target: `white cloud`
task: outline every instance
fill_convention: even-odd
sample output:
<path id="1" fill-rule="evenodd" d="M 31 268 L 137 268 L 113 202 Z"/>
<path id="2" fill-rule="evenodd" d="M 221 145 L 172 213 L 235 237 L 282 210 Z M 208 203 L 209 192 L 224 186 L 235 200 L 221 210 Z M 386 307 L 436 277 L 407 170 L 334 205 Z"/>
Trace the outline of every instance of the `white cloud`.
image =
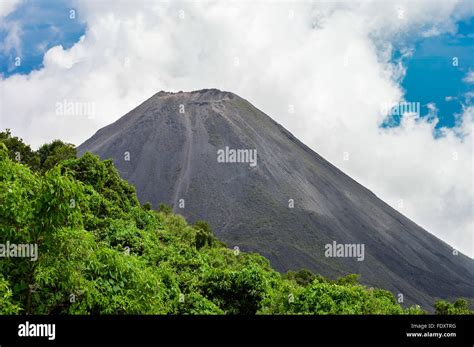
<path id="1" fill-rule="evenodd" d="M 21 56 L 22 49 L 21 48 L 21 34 L 22 36 L 21 24 L 17 21 L 8 21 L 0 23 L 0 29 L 7 33 L 4 40 L 0 44 L 0 53 L 7 54 L 12 53 L 16 56 Z"/>
<path id="2" fill-rule="evenodd" d="M 20 23 L 17 21 L 11 21 L 6 19 L 7 16 L 14 11 L 21 2 L 20 0 L 2 0 L 0 3 L 0 31 L 5 32 L 5 38 L 0 43 L 0 53 L 3 53 L 4 55 L 13 54 L 14 57 L 21 57 L 22 52 L 21 45 L 21 38 L 22 32 Z"/>
<path id="3" fill-rule="evenodd" d="M 0 18 L 3 17 L 5 17 L 11 13 L 18 5 L 21 1 L 19 0 L 2 0 L 0 3 Z"/>
<path id="4" fill-rule="evenodd" d="M 474 71 L 470 70 L 464 78 L 463 81 L 467 83 L 474 83 Z"/>
<path id="5" fill-rule="evenodd" d="M 26 76 L 12 76 L 1 81 L 3 125 L 36 146 L 57 137 L 79 144 L 99 128 L 112 122 L 159 90 L 180 91 L 214 87 L 235 92 L 274 118 L 316 151 L 420 225 L 465 253 L 473 256 L 472 237 L 473 170 L 472 165 L 472 108 L 466 107 L 459 130 L 446 129 L 444 138 L 434 139 L 431 133 L 435 124 L 408 114 L 399 128 L 380 129 L 382 104 L 401 101 L 404 95 L 398 83 L 405 72 L 403 65 L 390 63 L 391 41 L 411 37 L 414 31 L 421 35 L 455 31 L 455 20 L 474 13 L 470 2 L 443 1 L 439 2 L 302 2 L 287 3 L 207 2 L 137 2 L 82 1 L 75 6 L 87 24 L 87 33 L 72 49 L 65 50 L 60 46 L 52 47 L 44 57 L 45 67 Z M 64 100 L 95 103 L 96 118 L 55 115 L 55 104 Z M 350 152 L 350 161 L 343 161 L 343 152 Z M 294 105 L 295 114 L 288 114 L 288 104 Z M 464 134 L 463 140 L 455 136 L 456 131 Z M 407 47 L 406 54 L 412 54 L 412 48 Z"/>

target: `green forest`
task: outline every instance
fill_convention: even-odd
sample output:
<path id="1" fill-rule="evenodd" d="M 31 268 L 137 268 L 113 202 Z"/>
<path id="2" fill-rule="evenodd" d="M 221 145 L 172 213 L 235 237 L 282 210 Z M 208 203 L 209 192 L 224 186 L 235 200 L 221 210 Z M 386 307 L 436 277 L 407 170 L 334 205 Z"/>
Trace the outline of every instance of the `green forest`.
<path id="1" fill-rule="evenodd" d="M 100 159 L 89 152 L 77 159 L 76 146 L 57 140 L 42 146 L 36 151 L 6 130 L 0 133 L 0 244 L 35 244 L 39 248 L 37 261 L 24 257 L 0 257 L 0 314 L 300 314 L 426 314 L 418 305 L 402 309 L 391 292 L 383 289 L 369 288 L 360 284 L 355 274 L 335 280 L 330 280 L 304 269 L 281 274 L 272 269 L 267 259 L 257 254 L 241 252 L 231 249 L 215 238 L 211 229 L 205 221 L 199 221 L 190 226 L 182 216 L 174 214 L 169 206 L 161 205 L 154 210 L 150 204 L 140 204 L 133 186 L 121 179 L 112 161 Z M 435 303 L 436 312 L 443 314 L 470 314 L 467 300 L 459 299 L 452 303 L 442 300 Z"/>

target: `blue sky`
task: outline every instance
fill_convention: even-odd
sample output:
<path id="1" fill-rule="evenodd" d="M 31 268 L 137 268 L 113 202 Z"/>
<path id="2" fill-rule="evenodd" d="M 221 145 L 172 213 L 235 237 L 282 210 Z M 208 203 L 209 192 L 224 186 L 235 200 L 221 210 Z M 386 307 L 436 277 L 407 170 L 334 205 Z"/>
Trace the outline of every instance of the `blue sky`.
<path id="1" fill-rule="evenodd" d="M 462 104 L 467 105 L 466 93 L 473 90 L 473 84 L 467 83 L 463 80 L 469 70 L 474 70 L 474 17 L 469 20 L 457 23 L 458 30 L 456 34 L 447 34 L 426 38 L 419 38 L 415 43 L 415 49 L 412 56 L 402 61 L 407 70 L 406 75 L 402 82 L 402 86 L 405 91 L 405 98 L 407 102 L 419 102 L 421 106 L 421 114 L 426 116 L 429 112 L 426 104 L 435 103 L 438 113 L 439 122 L 436 127 L 454 127 L 456 120 L 455 115 L 462 113 Z M 399 122 L 400 118 L 392 119 L 391 126 L 396 126 Z M 457 58 L 458 66 L 453 66 L 453 57 Z M 395 52 L 394 57 L 397 57 L 399 52 Z"/>
<path id="2" fill-rule="evenodd" d="M 0 73 L 6 77 L 16 74 L 26 74 L 30 72 L 41 68 L 44 54 L 51 47 L 58 45 L 62 45 L 65 49 L 70 48 L 85 32 L 85 23 L 81 22 L 81 18 L 78 12 L 70 5 L 68 1 L 62 0 L 49 1 L 45 0 L 33 1 L 30 0 L 20 3 L 15 10 L 6 17 L 6 22 L 19 22 L 21 29 L 21 56 L 22 60 L 20 66 L 14 66 L 15 58 L 19 52 L 12 50 L 8 52 L 0 51 Z M 4 41 L 7 35 L 7 30 L 0 30 L 0 42 Z M 71 10 L 75 10 L 75 18 L 71 20 L 70 15 Z"/>

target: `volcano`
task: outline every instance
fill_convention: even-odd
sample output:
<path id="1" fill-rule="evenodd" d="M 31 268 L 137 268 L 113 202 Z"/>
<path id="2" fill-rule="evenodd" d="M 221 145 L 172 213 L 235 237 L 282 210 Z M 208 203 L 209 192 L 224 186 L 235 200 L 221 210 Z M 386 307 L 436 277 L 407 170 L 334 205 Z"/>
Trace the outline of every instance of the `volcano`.
<path id="1" fill-rule="evenodd" d="M 159 92 L 112 124 L 101 129 L 78 148 L 79 155 L 89 151 L 105 159 L 113 159 L 122 177 L 135 185 L 141 203 L 150 202 L 155 209 L 161 202 L 173 206 L 174 211 L 185 216 L 188 221 L 205 220 L 211 225 L 217 237 L 230 247 L 262 254 L 269 259 L 273 267 L 282 272 L 304 268 L 332 279 L 357 272 L 362 283 L 391 290 L 404 304 L 416 303 L 430 311 L 435 300 L 462 297 L 472 300 L 474 296 L 474 261 L 434 236 L 392 208 L 371 192 L 317 154 L 271 118 L 237 95 L 213 89 L 190 92 Z M 333 244 L 341 249 L 330 249 Z"/>

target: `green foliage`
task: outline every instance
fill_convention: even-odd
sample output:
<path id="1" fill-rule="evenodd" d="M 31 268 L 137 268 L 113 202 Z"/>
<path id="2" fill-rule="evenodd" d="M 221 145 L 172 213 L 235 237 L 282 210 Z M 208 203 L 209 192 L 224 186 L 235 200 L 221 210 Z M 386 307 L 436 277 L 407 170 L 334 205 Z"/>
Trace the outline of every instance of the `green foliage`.
<path id="1" fill-rule="evenodd" d="M 295 281 L 297 284 L 304 287 L 311 283 L 316 277 L 310 270 L 305 269 L 301 269 L 297 271 L 288 271 L 285 275 L 284 277 L 289 280 Z"/>
<path id="2" fill-rule="evenodd" d="M 207 222 L 200 220 L 195 223 L 196 234 L 195 239 L 195 244 L 197 249 L 199 249 L 205 246 L 210 246 L 214 245 L 217 240 L 215 238 L 213 234 L 212 230 L 210 226 Z"/>
<path id="3" fill-rule="evenodd" d="M 284 294 L 275 300 L 279 302 L 271 313 L 288 314 L 391 314 L 402 314 L 407 312 L 396 303 L 395 297 L 389 292 L 379 289 L 370 289 L 358 284 L 339 284 L 315 279 L 312 283 L 303 288 L 298 286 L 287 286 L 284 290 Z"/>
<path id="4" fill-rule="evenodd" d="M 12 136 L 10 129 L 0 132 L 0 142 L 4 143 L 8 149 L 8 155 L 12 160 L 26 165 L 34 170 L 40 170 L 44 172 L 51 169 L 58 163 L 67 159 L 76 158 L 77 152 L 74 145 L 65 143 L 59 140 L 55 140 L 50 143 L 42 145 L 37 151 L 33 151 L 30 146 L 25 144 L 21 139 L 15 136 Z"/>
<path id="5" fill-rule="evenodd" d="M 473 314 L 474 312 L 469 309 L 469 306 L 468 301 L 462 298 L 459 298 L 453 303 L 443 300 L 438 300 L 435 304 L 435 313 L 438 314 L 446 315 L 451 314 Z"/>
<path id="6" fill-rule="evenodd" d="M 355 285 L 359 283 L 359 279 L 360 275 L 358 274 L 349 274 L 348 276 L 342 277 L 337 280 L 337 284 L 344 285 Z"/>
<path id="7" fill-rule="evenodd" d="M 162 203 L 159 205 L 159 209 L 158 211 L 165 214 L 169 214 L 172 213 L 172 208 L 168 205 Z"/>
<path id="8" fill-rule="evenodd" d="M 268 260 L 257 254 L 232 251 L 215 238 L 210 226 L 205 221 L 198 221 L 191 227 L 182 216 L 174 214 L 169 206 L 161 204 L 157 213 L 148 203 L 140 206 L 133 186 L 121 179 L 111 160 L 102 161 L 88 152 L 80 158 L 75 158 L 75 148 L 59 141 L 40 147 L 38 169 L 31 170 L 34 165 L 17 163 L 4 143 L 12 144 L 27 152 L 22 141 L 2 133 L 8 141 L 0 142 L 0 243 L 33 244 L 38 245 L 38 257 L 35 262 L 28 258 L 4 258 L 0 263 L 0 314 L 252 314 L 423 314 L 417 305 L 406 309 L 400 307 L 391 293 L 385 290 L 368 288 L 358 283 L 358 275 L 349 275 L 336 281 L 329 280 L 308 270 L 290 271 L 283 276 L 271 268 Z M 469 312 L 467 301 L 459 300 L 452 304 L 442 301 L 436 304 L 438 313 L 457 314 Z"/>
<path id="9" fill-rule="evenodd" d="M 77 154 L 77 151 L 74 145 L 65 143 L 59 140 L 54 140 L 53 142 L 43 145 L 38 149 L 37 153 L 39 157 L 39 164 L 42 171 L 46 171 L 52 168 L 61 161 L 69 159 L 76 158 Z"/>
<path id="10" fill-rule="evenodd" d="M 0 143 L 4 143 L 8 151 L 8 156 L 13 160 L 24 164 L 28 166 L 32 169 L 38 169 L 39 165 L 39 157 L 37 153 L 32 150 L 30 146 L 25 144 L 20 138 L 12 136 L 10 129 L 6 129 L 6 130 L 0 133 Z"/>
<path id="11" fill-rule="evenodd" d="M 267 291 L 266 274 L 259 268 L 255 266 L 247 267 L 240 271 L 231 271 L 224 269 L 217 269 L 210 272 L 203 278 L 202 287 L 203 293 L 220 307 L 228 314 L 256 314 L 260 308 L 265 295 Z"/>
<path id="12" fill-rule="evenodd" d="M 81 203 L 83 194 L 83 187 L 81 183 L 61 174 L 59 168 L 55 168 L 41 176 L 30 171 L 27 167 L 12 161 L 5 156 L 5 147 L 0 152 L 0 209 L 1 213 L 0 224 L 0 243 L 29 244 L 37 245 L 40 254 L 38 263 L 27 258 L 7 258 L 0 262 L 0 271 L 13 285 L 14 293 L 19 301 L 24 301 L 23 308 L 30 314 L 32 294 L 35 283 L 34 276 L 43 254 L 48 254 L 55 251 L 59 245 L 54 241 L 57 231 L 64 227 L 80 228 L 82 224 L 82 215 L 79 207 Z"/>
<path id="13" fill-rule="evenodd" d="M 405 314 L 412 315 L 420 315 L 427 314 L 427 312 L 422 309 L 419 305 L 414 305 L 405 309 Z"/>
<path id="14" fill-rule="evenodd" d="M 17 314 L 21 311 L 19 306 L 12 301 L 12 291 L 9 286 L 9 284 L 0 274 L 0 314 Z"/>

